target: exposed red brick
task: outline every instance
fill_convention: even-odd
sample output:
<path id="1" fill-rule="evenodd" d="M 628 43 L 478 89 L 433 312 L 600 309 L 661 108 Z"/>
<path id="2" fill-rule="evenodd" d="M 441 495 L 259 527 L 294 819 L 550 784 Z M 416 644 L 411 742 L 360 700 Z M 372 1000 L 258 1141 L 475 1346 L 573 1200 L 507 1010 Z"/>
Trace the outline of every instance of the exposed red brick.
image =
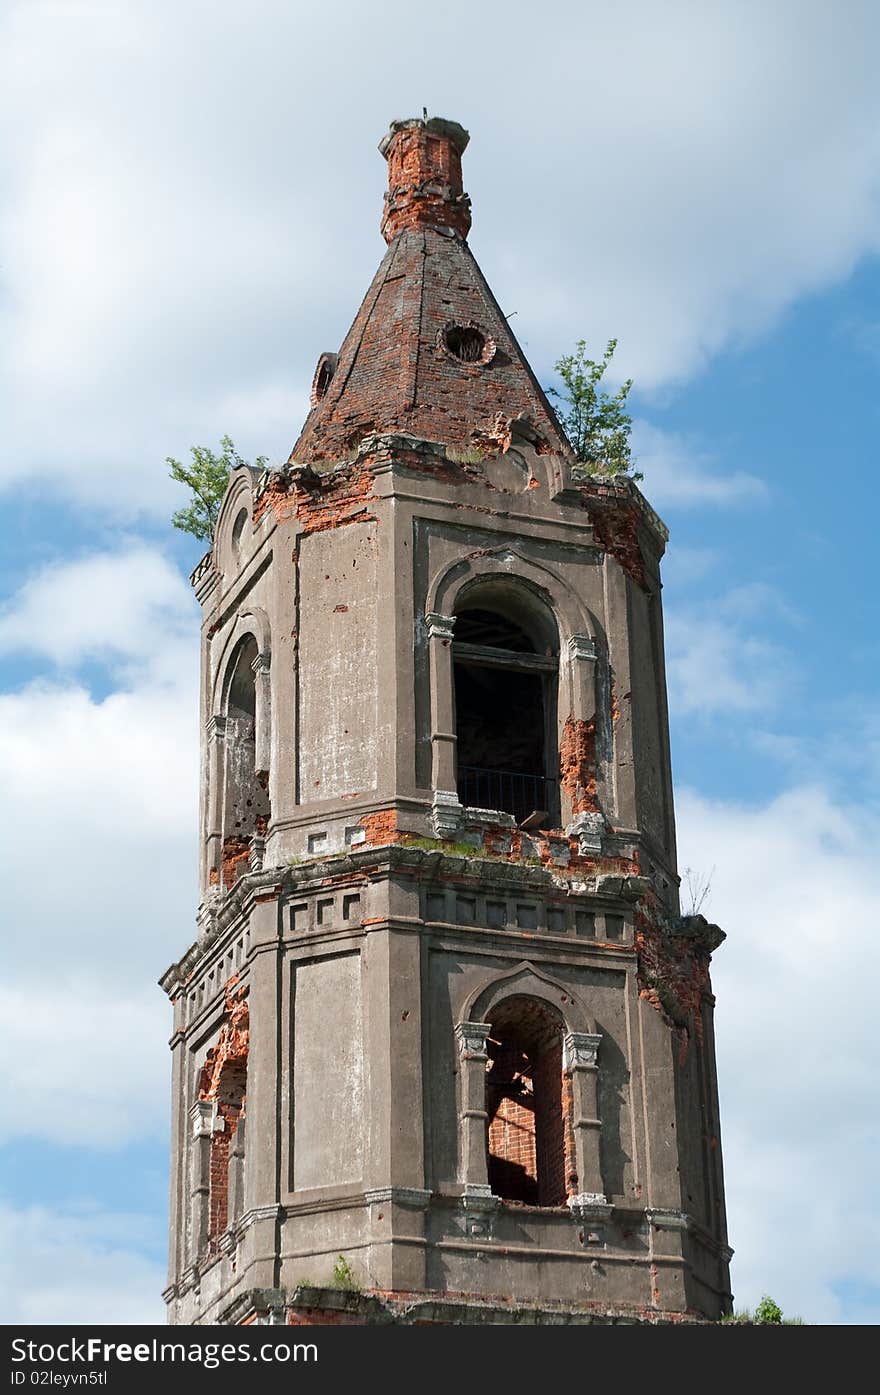
<path id="1" fill-rule="evenodd" d="M 245 1108 L 249 1035 L 249 1013 L 246 990 L 238 985 L 237 973 L 226 983 L 225 1000 L 225 1018 L 217 1044 L 209 1052 L 201 1072 L 199 1084 L 199 1100 L 215 1102 L 217 1116 L 223 1127 L 214 1131 L 211 1137 L 209 1165 L 209 1240 L 213 1241 L 226 1230 L 229 1222 L 228 1200 L 230 1155 L 234 1137 Z"/>
<path id="2" fill-rule="evenodd" d="M 427 226 L 452 229 L 465 238 L 471 226 L 470 201 L 463 191 L 461 157 L 468 142 L 468 134 L 458 124 L 435 119 L 426 121 L 417 119 L 395 123 L 380 147 L 388 162 L 388 189 L 385 198 L 381 230 L 387 242 L 392 242 L 404 229 Z"/>
<path id="3" fill-rule="evenodd" d="M 242 874 L 248 870 L 251 839 L 240 835 L 230 835 L 225 838 L 222 845 L 222 852 L 221 856 L 223 885 L 228 889 L 233 885 Z"/>
<path id="4" fill-rule="evenodd" d="M 538 1197 L 540 1205 L 557 1206 L 564 1204 L 567 1195 L 566 1178 L 567 1173 L 565 1099 L 562 1068 L 562 1048 L 560 1040 L 554 1047 L 543 1052 L 534 1063 L 533 1076 L 536 1101 L 536 1145 L 538 1176 Z"/>
<path id="5" fill-rule="evenodd" d="M 343 1309 L 339 1310 L 301 1307 L 287 1309 L 286 1325 L 310 1325 L 329 1326 L 350 1325 L 357 1326 L 368 1325 L 369 1318 L 361 1314 L 349 1312 Z"/>
<path id="6" fill-rule="evenodd" d="M 636 913 L 634 944 L 637 956 L 640 997 L 651 1004 L 679 1034 L 679 1062 L 684 1063 L 692 1036 L 702 1045 L 703 1035 L 702 1003 L 705 996 L 711 992 L 708 951 L 691 939 L 681 936 L 672 936 L 664 930 L 655 907 L 644 905 Z"/>
<path id="7" fill-rule="evenodd" d="M 487 1077 L 489 1180 L 494 1192 L 506 1198 L 538 1204 L 538 1173 L 536 1143 L 535 1095 L 531 1064 L 518 1046 L 503 1041 L 493 1050 L 490 1073 Z"/>
<path id="8" fill-rule="evenodd" d="M 640 587 L 646 587 L 645 565 L 639 538 L 640 509 L 635 501 L 626 499 L 604 500 L 600 503 L 594 498 L 585 498 L 585 503 L 596 538 L 605 551 L 611 554 Z"/>
<path id="9" fill-rule="evenodd" d="M 490 1063 L 487 1075 L 489 1178 L 493 1191 L 507 1199 L 545 1206 L 564 1205 L 573 1166 L 571 1111 L 571 1093 L 564 1090 L 561 1040 L 556 1040 L 533 1056 L 518 1043 L 515 1025 L 490 1039 Z"/>
<path id="10" fill-rule="evenodd" d="M 302 522 L 304 535 L 322 531 L 355 522 L 375 521 L 375 515 L 368 511 L 367 503 L 374 500 L 372 472 L 364 461 L 357 461 L 322 475 L 307 469 L 295 469 L 274 474 L 257 501 L 254 510 L 255 526 L 270 509 L 280 521 L 294 516 Z"/>
<path id="11" fill-rule="evenodd" d="M 302 1304 L 288 1307 L 285 1318 L 288 1325 L 353 1326 L 371 1325 L 378 1322 L 417 1326 L 428 1325 L 486 1325 L 488 1311 L 496 1310 L 500 1314 L 523 1312 L 523 1301 L 504 1294 L 482 1294 L 445 1290 L 441 1296 L 405 1290 L 388 1290 L 368 1289 L 358 1296 L 357 1307 L 313 1307 Z M 707 1320 L 693 1310 L 671 1311 L 659 1308 L 659 1292 L 655 1287 L 655 1306 L 615 1302 L 610 1312 L 607 1299 L 582 1300 L 568 1304 L 551 1304 L 545 1309 L 536 1306 L 536 1313 L 553 1312 L 555 1322 L 566 1311 L 591 1317 L 594 1322 L 610 1324 L 621 1319 L 651 1325 L 701 1326 Z M 257 1315 L 251 1315 L 238 1325 L 255 1322 Z"/>
<path id="12" fill-rule="evenodd" d="M 435 145 L 430 123 L 408 123 L 388 144 L 390 186 L 383 229 L 391 244 L 341 347 L 325 392 L 312 408 L 291 455 L 291 462 L 344 461 L 368 435 L 395 432 L 467 452 L 476 445 L 490 455 L 510 445 L 510 422 L 526 417 L 541 447 L 571 459 L 571 450 L 555 415 L 463 238 L 470 219 L 461 189 L 460 154 L 451 140 Z M 462 333 L 475 335 L 478 352 L 472 358 L 457 351 L 453 340 Z M 498 444 L 498 421 L 506 422 L 507 444 Z"/>
<path id="13" fill-rule="evenodd" d="M 226 1232 L 229 1222 L 229 1168 L 232 1145 L 244 1108 L 246 1084 L 246 1070 L 238 1064 L 229 1064 L 223 1069 L 222 1088 L 227 1098 L 217 1101 L 217 1113 L 223 1124 L 222 1130 L 217 1130 L 212 1134 L 209 1169 L 209 1242 Z"/>
<path id="14" fill-rule="evenodd" d="M 596 760 L 596 721 L 585 721 L 569 716 L 566 721 L 560 746 L 560 762 L 561 784 L 570 801 L 573 813 L 598 810 Z"/>
<path id="15" fill-rule="evenodd" d="M 395 841 L 398 833 L 397 822 L 397 811 L 393 809 L 387 809 L 368 814 L 359 820 L 360 826 L 364 828 L 366 835 L 366 843 L 371 846 L 382 845 Z"/>
<path id="16" fill-rule="evenodd" d="M 238 987 L 238 975 L 234 974 L 227 982 L 225 990 L 225 1019 L 216 1045 L 208 1053 L 199 1081 L 199 1099 L 205 1101 L 217 1098 L 223 1069 L 230 1063 L 246 1063 L 249 1043 L 249 1010 L 245 987 Z"/>
<path id="17" fill-rule="evenodd" d="M 482 828 L 482 846 L 474 847 L 474 856 L 482 855 L 515 863 L 524 861 L 534 862 L 536 857 L 559 877 L 578 877 L 601 875 L 638 876 L 641 870 L 637 852 L 629 856 L 581 855 L 577 837 L 566 834 L 564 830 L 537 830 L 526 833 L 503 825 Z M 424 840 L 417 834 L 398 830 L 393 825 L 394 811 L 387 810 L 360 820 L 364 827 L 370 821 L 367 841 L 373 844 L 395 842 L 404 846 L 411 844 L 422 845 Z M 568 847 L 568 862 L 563 866 L 554 858 L 559 847 Z M 452 846 L 455 840 L 437 839 L 439 849 L 447 842 Z"/>
<path id="18" fill-rule="evenodd" d="M 549 439 L 538 432 L 533 414 L 523 413 L 512 416 L 500 411 L 489 425 L 475 426 L 471 433 L 469 445 L 485 458 L 494 457 L 508 452 L 524 426 L 538 454 L 543 454 L 552 449 L 559 449 L 552 432 Z M 532 475 L 527 486 L 528 490 L 538 487 L 541 482 Z"/>

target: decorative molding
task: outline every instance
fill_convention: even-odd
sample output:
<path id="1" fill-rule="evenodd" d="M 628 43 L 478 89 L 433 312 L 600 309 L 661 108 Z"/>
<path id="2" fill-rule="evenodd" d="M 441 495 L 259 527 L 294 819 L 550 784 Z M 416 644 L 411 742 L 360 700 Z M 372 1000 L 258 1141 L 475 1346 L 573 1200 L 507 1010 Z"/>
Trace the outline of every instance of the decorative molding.
<path id="1" fill-rule="evenodd" d="M 472 1184 L 466 1184 L 461 1199 L 465 1217 L 465 1229 L 468 1236 L 475 1238 L 491 1238 L 495 1218 L 502 1199 L 492 1193 L 488 1184 Z"/>
<path id="2" fill-rule="evenodd" d="M 259 1221 L 282 1219 L 283 1209 L 278 1203 L 250 1208 L 244 1213 L 235 1226 L 239 1239 L 247 1228 Z"/>
<path id="3" fill-rule="evenodd" d="M 587 1226 L 591 1225 L 600 1227 L 606 1224 L 610 1219 L 613 1211 L 613 1207 L 603 1193 L 582 1193 L 568 1198 L 568 1204 L 572 1217 L 577 1223 Z"/>
<path id="4" fill-rule="evenodd" d="M 256 676 L 266 676 L 270 673 L 271 657 L 268 652 L 259 652 L 251 664 L 251 668 Z"/>
<path id="5" fill-rule="evenodd" d="M 196 921 L 198 933 L 196 942 L 198 950 L 205 951 L 216 939 L 220 933 L 219 914 L 223 893 L 219 885 L 207 890 L 205 897 L 197 912 Z"/>
<path id="6" fill-rule="evenodd" d="M 196 1139 L 203 1137 L 209 1137 L 217 1130 L 215 1126 L 215 1101 L 199 1101 L 189 1110 L 189 1115 L 193 1128 L 192 1138 Z"/>
<path id="7" fill-rule="evenodd" d="M 662 1208 L 646 1208 L 645 1214 L 647 1222 L 657 1230 L 688 1231 L 692 1226 L 691 1218 L 685 1212 Z"/>
<path id="8" fill-rule="evenodd" d="M 209 552 L 201 561 L 191 575 L 190 580 L 198 602 L 204 607 L 213 592 L 220 586 L 222 578 L 220 573 L 214 565 L 213 553 Z"/>
<path id="9" fill-rule="evenodd" d="M 237 1229 L 230 1228 L 221 1235 L 218 1240 L 218 1248 L 223 1254 L 230 1255 L 234 1253 L 238 1246 L 239 1240 Z"/>
<path id="10" fill-rule="evenodd" d="M 516 820 L 513 815 L 505 811 L 466 806 L 463 809 L 463 822 L 469 827 L 489 828 L 494 829 L 500 827 L 508 828 L 512 830 L 517 827 Z"/>
<path id="11" fill-rule="evenodd" d="M 461 826 L 463 811 L 456 792 L 452 791 L 435 790 L 433 798 L 431 819 L 434 835 L 439 838 L 454 838 Z"/>
<path id="12" fill-rule="evenodd" d="M 601 1034 L 570 1032 L 564 1035 L 563 1042 L 563 1069 L 567 1071 L 586 1068 L 596 1068 L 598 1051 L 602 1039 Z"/>
<path id="13" fill-rule="evenodd" d="M 227 732 L 227 719 L 225 715 L 219 714 L 214 714 L 206 720 L 205 727 L 209 741 L 212 740 L 221 741 L 225 739 Z"/>
<path id="14" fill-rule="evenodd" d="M 603 813 L 596 811 L 585 811 L 578 814 L 565 830 L 568 835 L 578 837 L 580 854 L 584 855 L 593 852 L 601 852 L 603 836 L 607 828 L 607 823 Z"/>
<path id="15" fill-rule="evenodd" d="M 461 1056 L 465 1059 L 487 1059 L 486 1043 L 491 1029 L 491 1024 L 483 1022 L 469 1022 L 465 1021 L 457 1024 L 455 1028 L 455 1035 L 458 1042 Z"/>
<path id="16" fill-rule="evenodd" d="M 367 1205 L 380 1204 L 392 1204 L 408 1206 L 424 1209 L 430 1202 L 433 1193 L 429 1190 L 415 1188 L 390 1186 L 384 1188 L 372 1189 L 365 1191 L 364 1196 Z"/>
<path id="17" fill-rule="evenodd" d="M 569 637 L 568 644 L 569 653 L 572 660 L 596 661 L 598 657 L 594 638 L 588 635 L 574 634 Z"/>
<path id="18" fill-rule="evenodd" d="M 438 639 L 452 641 L 456 620 L 455 616 L 449 616 L 435 612 L 427 612 L 424 617 L 428 640 Z"/>

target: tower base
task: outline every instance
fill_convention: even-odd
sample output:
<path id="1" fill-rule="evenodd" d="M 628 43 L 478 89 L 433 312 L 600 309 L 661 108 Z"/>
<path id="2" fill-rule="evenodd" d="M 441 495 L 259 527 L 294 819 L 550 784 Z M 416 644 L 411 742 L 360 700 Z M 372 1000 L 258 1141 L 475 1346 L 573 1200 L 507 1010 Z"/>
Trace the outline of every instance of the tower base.
<path id="1" fill-rule="evenodd" d="M 560 1304 L 530 1304 L 503 1297 L 477 1297 L 466 1294 L 388 1293 L 299 1286 L 290 1293 L 280 1290 L 253 1290 L 241 1295 L 224 1321 L 239 1324 L 339 1326 L 394 1325 L 438 1325 L 461 1326 L 511 1325 L 530 1326 L 615 1325 L 704 1325 L 711 1320 L 697 1313 L 666 1311 L 654 1308 L 596 1303 Z"/>

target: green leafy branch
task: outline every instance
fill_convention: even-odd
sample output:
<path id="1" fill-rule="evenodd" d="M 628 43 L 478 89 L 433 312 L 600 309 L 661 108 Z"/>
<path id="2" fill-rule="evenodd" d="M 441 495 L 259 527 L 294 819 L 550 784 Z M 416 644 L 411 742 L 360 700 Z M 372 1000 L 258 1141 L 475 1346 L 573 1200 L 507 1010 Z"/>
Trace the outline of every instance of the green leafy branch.
<path id="1" fill-rule="evenodd" d="M 206 446 L 191 446 L 192 464 L 186 465 L 170 456 L 166 458 L 172 479 L 188 488 L 192 497 L 189 505 L 178 510 L 171 516 L 173 526 L 202 540 L 211 540 L 232 470 L 248 464 L 237 452 L 230 437 L 225 434 L 221 440 L 221 449 L 219 455 Z M 256 469 L 264 469 L 269 459 L 261 455 L 255 462 Z"/>
<path id="2" fill-rule="evenodd" d="M 601 389 L 600 384 L 617 347 L 617 339 L 610 339 L 607 344 L 603 358 L 597 362 L 588 357 L 586 341 L 578 341 L 574 353 L 561 357 L 554 366 L 563 384 L 563 391 L 549 386 L 547 393 L 558 404 L 557 413 L 578 461 L 595 473 L 632 473 L 633 462 L 630 443 L 632 420 L 625 408 L 633 380 L 627 380 L 612 396 Z M 641 479 L 641 474 L 633 473 L 632 478 Z"/>

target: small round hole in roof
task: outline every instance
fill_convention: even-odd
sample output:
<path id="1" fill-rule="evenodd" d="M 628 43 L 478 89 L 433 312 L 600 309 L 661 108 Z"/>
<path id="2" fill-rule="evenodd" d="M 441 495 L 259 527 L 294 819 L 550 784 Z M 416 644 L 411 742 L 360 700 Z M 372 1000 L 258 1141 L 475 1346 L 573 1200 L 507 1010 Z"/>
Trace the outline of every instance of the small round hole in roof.
<path id="1" fill-rule="evenodd" d="M 462 363 L 479 365 L 488 363 L 494 356 L 496 349 L 495 341 L 489 337 L 476 325 L 469 323 L 452 323 L 445 326 L 438 337 L 440 346 L 451 357 Z"/>

